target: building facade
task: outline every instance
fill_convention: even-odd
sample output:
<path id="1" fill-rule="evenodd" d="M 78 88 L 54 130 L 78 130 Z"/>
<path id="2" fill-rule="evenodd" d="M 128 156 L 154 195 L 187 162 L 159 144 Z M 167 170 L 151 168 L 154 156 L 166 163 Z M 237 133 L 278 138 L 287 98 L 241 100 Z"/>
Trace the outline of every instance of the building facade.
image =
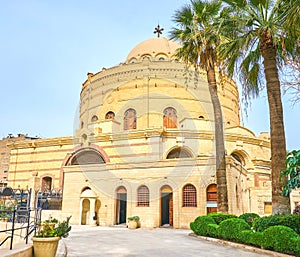
<path id="1" fill-rule="evenodd" d="M 72 224 L 96 224 L 106 226 L 126 223 L 128 216 L 140 216 L 142 227 L 172 226 L 178 228 L 188 228 L 190 222 L 198 216 L 217 210 L 217 200 L 214 129 L 214 114 L 205 73 L 201 73 L 195 78 L 193 70 L 174 58 L 174 52 L 180 45 L 165 38 L 152 38 L 142 42 L 132 49 L 123 63 L 110 68 L 104 68 L 96 74 L 88 73 L 87 80 L 82 84 L 78 125 L 74 136 L 20 141 L 9 146 L 11 150 L 8 182 L 11 187 L 33 187 L 47 190 L 63 188 L 62 210 L 52 215 L 72 216 Z M 234 81 L 219 79 L 219 95 L 223 112 L 226 155 L 226 166 L 229 202 L 229 211 L 238 215 L 247 212 L 255 212 L 261 215 L 271 214 L 270 140 L 268 133 L 262 133 L 258 136 L 240 124 L 239 93 Z"/>

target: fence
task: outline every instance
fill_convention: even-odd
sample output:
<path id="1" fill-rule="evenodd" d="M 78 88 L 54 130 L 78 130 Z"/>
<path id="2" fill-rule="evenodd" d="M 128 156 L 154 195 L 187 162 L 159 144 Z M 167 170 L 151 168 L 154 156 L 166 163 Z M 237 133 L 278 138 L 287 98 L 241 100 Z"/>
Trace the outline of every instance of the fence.
<path id="1" fill-rule="evenodd" d="M 0 214 L 3 214 L 5 211 L 6 218 L 5 223 L 6 221 L 6 226 L 10 226 L 10 228 L 7 228 L 3 230 L 0 230 L 0 235 L 6 235 L 8 236 L 4 236 L 2 241 L 0 241 L 0 248 L 6 241 L 10 240 L 10 245 L 9 249 L 12 250 L 14 239 L 17 235 L 16 234 L 17 231 L 24 231 L 25 229 L 25 232 L 19 234 L 24 234 L 24 238 L 27 245 L 28 241 L 28 237 L 36 230 L 36 226 L 37 222 L 40 222 L 41 214 L 41 209 L 38 209 L 34 211 L 30 210 L 21 210 L 16 208 L 13 210 L 0 210 Z"/>

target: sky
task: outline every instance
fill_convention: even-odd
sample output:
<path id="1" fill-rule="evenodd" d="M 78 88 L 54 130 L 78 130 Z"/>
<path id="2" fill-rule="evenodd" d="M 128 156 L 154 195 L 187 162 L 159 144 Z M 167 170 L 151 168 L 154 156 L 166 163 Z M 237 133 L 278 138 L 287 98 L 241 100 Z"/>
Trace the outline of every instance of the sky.
<path id="1" fill-rule="evenodd" d="M 108 1 L 96 0 L 0 0 L 0 85 L 1 91 L 0 110 L 0 138 L 5 137 L 10 133 L 15 135 L 19 133 L 46 138 L 73 135 L 74 128 L 74 121 L 79 104 L 79 100 L 82 83 L 86 80 L 88 72 L 96 73 L 104 67 L 109 68 L 125 61 L 126 57 L 132 48 L 142 41 L 156 36 L 153 32 L 158 23 L 164 28 L 163 36 L 168 37 L 168 33 L 174 25 L 172 18 L 176 10 L 188 2 L 184 0 L 112 0 Z M 258 136 L 260 132 L 269 131 L 269 121 L 267 97 L 265 90 L 258 99 L 254 100 L 243 119 L 243 125 L 251 130 Z M 293 106 L 288 95 L 283 95 L 283 102 L 287 146 L 289 150 L 300 149 L 299 127 L 300 123 L 300 104 Z"/>

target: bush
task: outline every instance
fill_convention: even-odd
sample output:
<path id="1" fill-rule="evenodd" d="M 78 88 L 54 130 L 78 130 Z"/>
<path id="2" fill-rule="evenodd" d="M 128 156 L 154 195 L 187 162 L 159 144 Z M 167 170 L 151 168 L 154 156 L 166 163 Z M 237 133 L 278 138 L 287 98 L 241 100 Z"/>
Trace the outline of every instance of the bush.
<path id="1" fill-rule="evenodd" d="M 237 216 L 233 214 L 227 214 L 223 213 L 219 212 L 221 213 L 211 212 L 213 213 L 209 213 L 208 216 L 212 217 L 218 225 L 223 221 L 229 219 L 233 218 L 237 218 Z"/>
<path id="2" fill-rule="evenodd" d="M 278 252 L 289 253 L 293 252 L 293 250 L 295 243 L 291 239 L 295 238 L 299 238 L 298 234 L 292 229 L 288 227 L 284 226 L 273 226 L 264 230 L 262 244 L 263 248 L 278 251 Z"/>
<path id="3" fill-rule="evenodd" d="M 239 216 L 240 219 L 244 219 L 249 225 L 251 228 L 253 225 L 254 219 L 256 218 L 260 218 L 260 216 L 258 214 L 254 213 L 245 213 Z"/>
<path id="4" fill-rule="evenodd" d="M 290 214 L 292 215 L 275 215 L 264 217 L 259 218 L 254 220 L 253 225 L 254 230 L 260 232 L 262 232 L 268 228 L 272 226 L 276 226 L 279 225 L 289 227 L 293 229 L 296 233 L 300 234 L 300 225 L 299 227 L 300 221 L 300 215 L 294 215 Z"/>
<path id="5" fill-rule="evenodd" d="M 294 237 L 296 238 L 292 238 L 291 241 L 291 245 L 293 250 L 293 254 L 295 254 L 295 256 L 299 257 L 300 255 L 300 237 Z"/>
<path id="6" fill-rule="evenodd" d="M 246 221 L 242 219 L 236 218 L 230 218 L 232 219 L 228 219 L 221 222 L 218 229 L 218 233 L 220 237 L 224 239 L 228 239 L 237 242 L 241 242 L 240 233 L 244 230 L 250 230 L 250 227 Z"/>
<path id="7" fill-rule="evenodd" d="M 210 237 L 218 238 L 218 231 L 219 225 L 215 224 L 208 224 L 207 229 L 207 235 Z"/>
<path id="8" fill-rule="evenodd" d="M 200 216 L 196 218 L 195 221 L 190 223 L 190 227 L 195 234 L 204 236 L 208 236 L 208 225 L 211 224 L 216 224 L 213 218 L 208 216 Z"/>
<path id="9" fill-rule="evenodd" d="M 260 247 L 263 238 L 263 234 L 260 232 L 256 232 L 249 230 L 242 230 L 239 236 L 240 242 L 251 245 Z"/>

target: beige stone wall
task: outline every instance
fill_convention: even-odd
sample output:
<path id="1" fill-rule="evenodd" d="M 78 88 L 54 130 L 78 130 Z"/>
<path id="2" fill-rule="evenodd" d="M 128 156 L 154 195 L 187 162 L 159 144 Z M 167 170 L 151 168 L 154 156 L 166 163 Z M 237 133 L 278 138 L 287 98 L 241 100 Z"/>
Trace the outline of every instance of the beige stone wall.
<path id="1" fill-rule="evenodd" d="M 74 147 L 72 138 L 60 137 L 62 138 L 38 139 L 29 141 L 19 141 L 21 142 L 7 145 L 11 148 L 8 182 L 11 187 L 15 188 L 19 187 L 24 189 L 28 185 L 28 181 L 32 175 L 37 175 L 41 178 L 48 176 L 52 178 L 52 189 L 62 187 L 63 180 L 62 169 L 61 169 L 64 164 L 64 160 L 69 156 L 67 155 L 74 151 Z"/>

